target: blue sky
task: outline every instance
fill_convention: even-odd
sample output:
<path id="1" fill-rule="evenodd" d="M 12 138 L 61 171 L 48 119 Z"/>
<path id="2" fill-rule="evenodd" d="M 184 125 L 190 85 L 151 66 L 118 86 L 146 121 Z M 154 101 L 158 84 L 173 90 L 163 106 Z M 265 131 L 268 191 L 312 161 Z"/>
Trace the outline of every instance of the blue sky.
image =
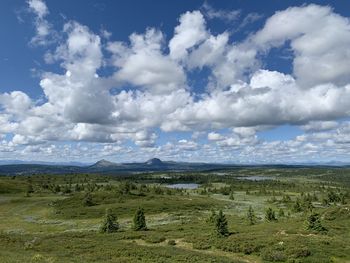
<path id="1" fill-rule="evenodd" d="M 0 160 L 15 159 L 39 161 L 72 161 L 91 162 L 104 158 L 117 162 L 140 161 L 155 157 L 167 160 L 241 163 L 349 162 L 350 124 L 350 40 L 349 3 L 342 1 L 139 1 L 46 0 L 3 0 L 0 4 L 0 30 L 1 38 L 0 61 Z"/>

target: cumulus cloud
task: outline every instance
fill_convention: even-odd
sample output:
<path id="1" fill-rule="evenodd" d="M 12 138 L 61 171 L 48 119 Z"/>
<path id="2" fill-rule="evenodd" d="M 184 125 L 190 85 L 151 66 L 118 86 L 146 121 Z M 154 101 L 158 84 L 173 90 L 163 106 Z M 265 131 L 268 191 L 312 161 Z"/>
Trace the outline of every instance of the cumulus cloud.
<path id="1" fill-rule="evenodd" d="M 213 141 L 217 141 L 225 139 L 223 138 L 225 137 L 220 134 L 215 132 L 209 132 L 207 138 L 208 136 L 208 140 Z"/>
<path id="2" fill-rule="evenodd" d="M 208 4 L 205 9 L 206 16 L 196 10 L 182 14 L 168 43 L 163 32 L 156 28 L 147 28 L 144 33 L 131 33 L 128 41 L 119 41 L 106 31 L 96 33 L 77 21 L 67 21 L 60 32 L 56 47 L 46 52 L 44 56 L 47 63 L 51 63 L 61 69 L 56 71 L 45 71 L 40 76 L 40 84 L 44 97 L 44 101 L 38 102 L 19 90 L 0 94 L 0 153 L 19 152 L 24 156 L 30 153 L 39 158 L 43 156 L 66 156 L 90 158 L 97 155 L 106 156 L 118 153 L 122 159 L 133 158 L 140 160 L 146 157 L 163 156 L 168 159 L 215 160 L 247 162 L 253 159 L 258 162 L 266 162 L 287 160 L 298 161 L 311 155 L 332 158 L 323 151 L 332 151 L 335 156 L 347 157 L 349 126 L 346 121 L 350 114 L 349 46 L 350 42 L 349 20 L 335 13 L 331 8 L 312 4 L 280 11 L 268 18 L 264 26 L 244 39 L 231 39 L 229 26 L 225 32 L 213 34 L 208 27 L 205 18 L 216 18 L 221 10 L 213 10 Z M 46 19 L 50 11 L 42 0 L 29 0 L 28 5 L 35 18 L 36 33 L 31 42 L 44 45 L 52 35 L 52 27 Z M 265 60 L 272 48 L 286 48 L 292 49 L 293 72 L 285 73 L 272 70 L 265 66 Z M 259 138 L 259 131 L 286 124 L 298 126 L 306 133 L 290 140 L 266 142 Z M 192 132 L 192 139 L 179 139 L 158 144 L 159 133 Z M 198 90 L 192 86 L 191 73 L 202 72 L 204 68 L 207 85 Z M 226 12 L 227 19 L 235 19 L 233 13 Z M 63 141 L 71 144 L 60 145 Z M 251 20 L 261 18 L 256 15 Z"/>
<path id="3" fill-rule="evenodd" d="M 175 121 L 180 121 L 185 127 L 190 128 L 200 127 L 209 128 L 240 127 L 244 127 L 266 125 L 277 125 L 289 123 L 297 125 L 306 123 L 312 120 L 330 120 L 348 116 L 349 112 L 348 101 L 350 98 L 350 86 L 337 87 L 332 84 L 326 84 L 318 86 L 305 90 L 299 87 L 292 76 L 273 71 L 261 70 L 255 73 L 252 77 L 250 83 L 243 83 L 239 85 L 232 85 L 229 90 L 219 91 L 215 91 L 198 101 L 193 101 L 169 116 Z"/>
<path id="4" fill-rule="evenodd" d="M 173 38 L 169 41 L 170 57 L 176 60 L 180 60 L 185 59 L 188 54 L 189 49 L 193 47 L 206 39 L 208 35 L 206 28 L 206 23 L 204 18 L 200 11 L 194 11 L 192 12 L 186 12 L 185 14 L 181 15 L 179 20 L 180 24 L 176 27 L 175 26 L 174 34 Z"/>
<path id="5" fill-rule="evenodd" d="M 27 2 L 29 9 L 29 11 L 33 13 L 35 15 L 34 24 L 36 32 L 36 35 L 32 38 L 30 43 L 34 45 L 45 45 L 53 41 L 53 40 L 55 36 L 55 32 L 52 28 L 52 25 L 46 20 L 46 16 L 50 13 L 45 2 L 41 0 L 28 0 Z"/>
<path id="6" fill-rule="evenodd" d="M 131 45 L 128 47 L 119 42 L 109 44 L 109 50 L 114 54 L 112 59 L 113 65 L 120 69 L 115 75 L 116 79 L 121 82 L 126 82 L 136 86 L 146 88 L 154 93 L 167 93 L 184 87 L 185 85 L 186 77 L 181 67 L 167 56 L 162 53 L 162 45 L 164 41 L 163 35 L 160 31 L 153 29 L 148 29 L 144 35 L 136 34 L 135 33 L 130 36 Z"/>
<path id="7" fill-rule="evenodd" d="M 300 84 L 306 88 L 325 83 L 331 83 L 342 86 L 348 84 L 350 79 L 349 75 L 350 65 L 350 24 L 349 19 L 341 16 L 333 12 L 332 8 L 328 6 L 320 6 L 312 4 L 307 6 L 289 8 L 283 11 L 278 12 L 268 19 L 263 29 L 258 32 L 252 39 L 258 45 L 266 49 L 283 45 L 286 41 L 290 41 L 290 46 L 294 53 L 293 65 L 296 78 Z"/>
<path id="8" fill-rule="evenodd" d="M 329 130 L 333 129 L 339 126 L 339 123 L 335 121 L 310 121 L 310 122 L 300 127 L 304 130 L 308 132 L 326 131 Z"/>

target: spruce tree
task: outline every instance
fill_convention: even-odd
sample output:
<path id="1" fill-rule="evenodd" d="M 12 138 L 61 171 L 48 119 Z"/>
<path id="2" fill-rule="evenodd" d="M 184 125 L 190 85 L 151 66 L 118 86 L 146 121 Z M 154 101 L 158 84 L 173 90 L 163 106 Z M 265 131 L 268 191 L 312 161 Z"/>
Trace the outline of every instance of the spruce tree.
<path id="1" fill-rule="evenodd" d="M 216 219 L 217 215 L 214 209 L 213 210 L 212 208 L 211 213 L 207 220 L 208 223 L 212 224 L 216 223 Z"/>
<path id="2" fill-rule="evenodd" d="M 308 216 L 307 221 L 307 229 L 310 230 L 320 232 L 326 232 L 327 230 L 321 223 L 321 221 L 319 216 L 320 215 L 316 213 L 312 213 Z"/>
<path id="3" fill-rule="evenodd" d="M 92 206 L 94 205 L 91 193 L 90 192 L 86 193 L 86 194 L 83 200 L 83 205 L 86 206 Z"/>
<path id="4" fill-rule="evenodd" d="M 252 206 L 249 206 L 249 208 L 247 212 L 247 218 L 250 225 L 254 225 L 256 222 L 256 217 L 253 209 Z"/>
<path id="5" fill-rule="evenodd" d="M 100 228 L 100 231 L 104 233 L 110 233 L 118 231 L 119 227 L 119 225 L 117 221 L 117 217 L 112 213 L 111 209 L 106 209 L 106 212 L 105 217 L 102 224 Z"/>
<path id="6" fill-rule="evenodd" d="M 135 214 L 134 217 L 133 221 L 134 225 L 133 224 L 133 229 L 137 231 L 143 230 L 147 230 L 146 222 L 144 212 L 142 208 L 138 208 L 138 209 Z"/>
<path id="7" fill-rule="evenodd" d="M 222 210 L 220 210 L 216 218 L 215 226 L 216 232 L 219 236 L 228 236 L 229 234 L 228 227 L 228 223 L 226 217 L 223 213 Z"/>
<path id="8" fill-rule="evenodd" d="M 33 193 L 34 193 L 34 189 L 32 184 L 30 182 L 27 187 L 27 192 L 28 194 Z"/>
<path id="9" fill-rule="evenodd" d="M 281 208 L 280 207 L 278 214 L 279 217 L 284 217 L 285 215 L 284 210 Z"/>
<path id="10" fill-rule="evenodd" d="M 302 211 L 302 207 L 299 199 L 297 199 L 293 206 L 293 211 L 296 212 L 301 212 Z"/>
<path id="11" fill-rule="evenodd" d="M 346 198 L 344 193 L 342 193 L 340 197 L 340 200 L 342 201 L 340 201 L 342 205 L 346 204 Z"/>
<path id="12" fill-rule="evenodd" d="M 230 198 L 230 200 L 234 200 L 234 197 L 233 192 L 230 192 L 229 200 Z"/>
<path id="13" fill-rule="evenodd" d="M 277 220 L 275 214 L 276 213 L 272 210 L 273 209 L 269 207 L 266 211 L 265 215 L 265 219 L 268 221 L 275 221 Z"/>
<path id="14" fill-rule="evenodd" d="M 327 198 L 323 198 L 322 203 L 323 206 L 329 206 L 329 200 Z"/>

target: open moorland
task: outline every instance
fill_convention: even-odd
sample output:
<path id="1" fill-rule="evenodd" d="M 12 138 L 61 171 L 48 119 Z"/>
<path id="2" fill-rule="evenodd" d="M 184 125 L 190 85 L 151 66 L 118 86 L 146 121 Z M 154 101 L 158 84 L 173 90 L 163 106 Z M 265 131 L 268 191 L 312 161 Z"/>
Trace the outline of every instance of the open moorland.
<path id="1" fill-rule="evenodd" d="M 0 262 L 160 262 L 345 262 L 350 262 L 350 169 L 325 167 L 295 168 L 241 168 L 212 172 L 154 172 L 123 175 L 78 174 L 60 175 L 36 175 L 0 176 Z"/>

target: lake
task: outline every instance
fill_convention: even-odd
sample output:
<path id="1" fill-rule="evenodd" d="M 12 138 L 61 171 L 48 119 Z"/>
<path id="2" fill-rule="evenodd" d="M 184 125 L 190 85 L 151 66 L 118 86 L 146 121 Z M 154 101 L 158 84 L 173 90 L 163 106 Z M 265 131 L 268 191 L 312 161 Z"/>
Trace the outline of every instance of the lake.
<path id="1" fill-rule="evenodd" d="M 245 177 L 237 177 L 237 179 L 245 180 L 256 181 L 272 180 L 275 180 L 275 177 L 259 176 L 247 176 Z"/>
<path id="2" fill-rule="evenodd" d="M 199 184 L 193 183 L 179 183 L 177 184 L 172 184 L 166 185 L 167 188 L 178 189 L 197 189 L 199 186 Z"/>

